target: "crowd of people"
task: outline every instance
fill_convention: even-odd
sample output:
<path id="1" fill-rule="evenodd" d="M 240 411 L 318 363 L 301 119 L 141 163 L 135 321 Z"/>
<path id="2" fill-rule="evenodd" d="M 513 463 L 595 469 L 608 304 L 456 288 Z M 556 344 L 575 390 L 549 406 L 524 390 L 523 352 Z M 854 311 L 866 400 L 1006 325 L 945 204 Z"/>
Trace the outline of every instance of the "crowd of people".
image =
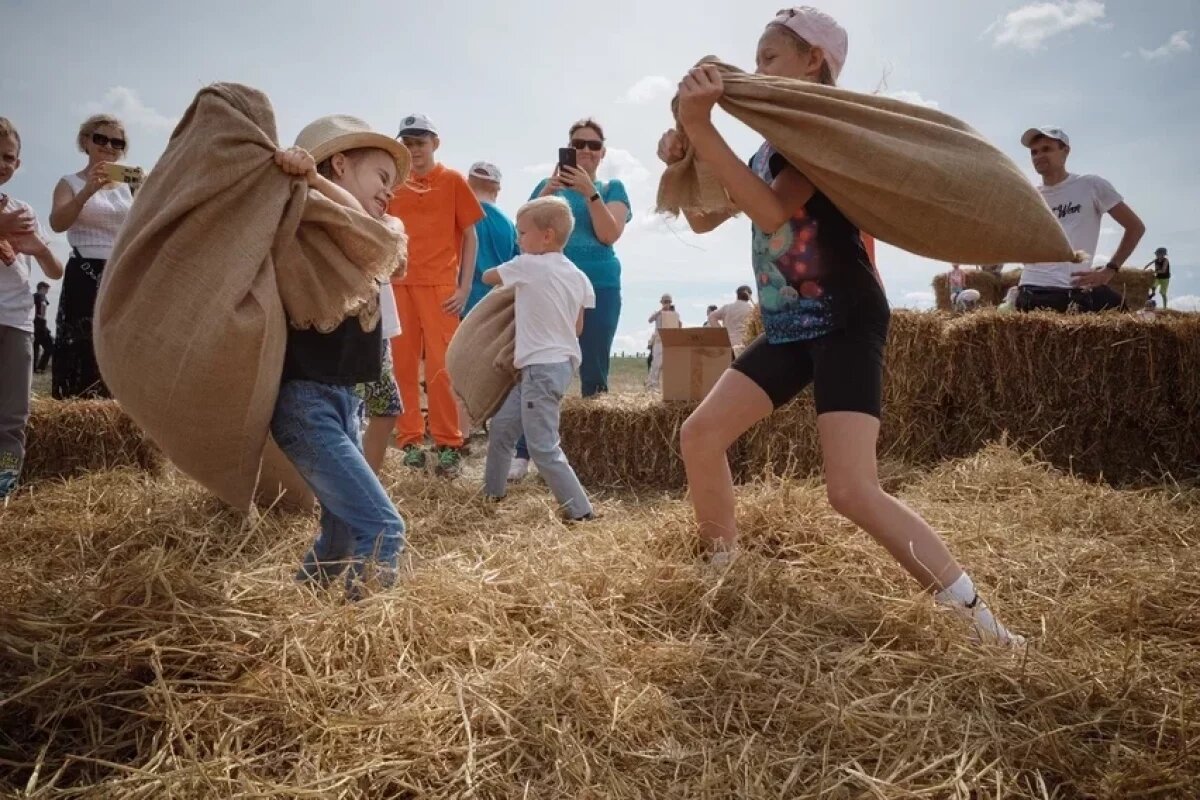
<path id="1" fill-rule="evenodd" d="M 621 313 L 621 263 L 614 249 L 633 213 L 623 184 L 597 178 L 607 148 L 604 128 L 585 118 L 566 129 L 567 159 L 535 187 L 513 221 L 497 205 L 504 177 L 494 164 L 480 160 L 463 175 L 438 161 L 439 129 L 430 118 L 417 113 L 403 118 L 395 137 L 378 133 L 356 118 L 340 115 L 317 119 L 274 158 L 278 168 L 336 203 L 380 221 L 399 220 L 407 234 L 407 259 L 379 290 L 379 324 L 368 327 L 356 316 L 331 331 L 289 327 L 282 381 L 271 424 L 271 435 L 311 488 L 321 506 L 320 529 L 298 577 L 323 583 L 371 574 L 386 582 L 394 575 L 405 535 L 404 521 L 378 476 L 389 444 L 400 447 L 403 466 L 455 477 L 473 424 L 457 403 L 446 368 L 447 348 L 462 318 L 496 286 L 515 286 L 515 366 L 521 378 L 491 423 L 483 492 L 498 502 L 533 461 L 568 521 L 589 521 L 595 510 L 559 445 L 559 405 L 577 371 L 585 398 L 608 391 L 609 356 Z M 873 246 L 823 193 L 766 141 L 746 164 L 714 126 L 710 114 L 725 89 L 718 68 L 704 63 L 685 73 L 678 86 L 678 127 L 661 135 L 657 155 L 668 166 L 685 158 L 685 140 L 751 224 L 751 262 L 764 334 L 746 342 L 746 325 L 755 309 L 751 285 L 739 286 L 731 303 L 709 306 L 705 325 L 726 327 L 737 358 L 681 428 L 680 445 L 700 535 L 713 566 L 729 565 L 737 553 L 738 529 L 727 451 L 747 430 L 813 384 L 828 496 L 834 509 L 866 531 L 924 588 L 968 620 L 981 639 L 1007 645 L 1023 642 L 993 615 L 941 537 L 916 512 L 880 487 L 876 457 L 889 307 L 873 257 Z M 32 373 L 51 355 L 55 398 L 107 396 L 92 347 L 92 318 L 104 270 L 135 198 L 135 185 L 113 169 L 130 150 L 125 128 L 117 118 L 101 115 L 86 119 L 76 138 L 87 164 L 55 185 L 49 227 L 66 234 L 72 252 L 65 266 L 53 255 L 28 204 L 0 196 L 0 329 L 0 495 L 11 492 L 19 479 Z M 1071 263 L 1027 265 L 1012 301 L 1017 310 L 1115 307 L 1120 298 L 1106 285 L 1140 240 L 1145 226 L 1106 180 L 1066 172 L 1070 141 L 1060 128 L 1036 128 L 1021 137 L 1043 182 L 1041 190 L 1075 248 L 1094 252 L 1105 213 L 1122 225 L 1125 234 L 1106 269 L 1091 271 Z M 848 34 L 831 16 L 811 7 L 793 7 L 771 18 L 756 45 L 758 74 L 836 86 L 848 52 Z M 63 279 L 54 342 L 47 341 L 45 283 L 29 291 L 33 263 L 51 280 Z M 20 137 L 14 125 L 0 118 L 0 185 L 20 166 Z M 651 382 L 663 356 L 657 331 L 683 324 L 667 294 L 652 317 Z M 730 220 L 726 213 L 684 212 L 692 231 L 705 234 Z M 1164 250 L 1152 265 L 1164 304 L 1171 269 Z M 951 291 L 966 291 L 956 266 Z M 429 412 L 422 414 L 422 377 Z"/>

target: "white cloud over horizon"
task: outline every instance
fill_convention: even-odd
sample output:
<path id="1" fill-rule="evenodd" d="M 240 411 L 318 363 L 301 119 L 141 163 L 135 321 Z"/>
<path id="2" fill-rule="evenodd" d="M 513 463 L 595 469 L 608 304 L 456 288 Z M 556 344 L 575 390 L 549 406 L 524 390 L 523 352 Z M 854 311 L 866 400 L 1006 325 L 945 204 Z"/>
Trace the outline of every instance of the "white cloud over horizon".
<path id="1" fill-rule="evenodd" d="M 927 99 L 922 96 L 919 92 L 908 90 L 889 91 L 886 96 L 900 101 L 933 109 L 941 109 L 938 101 Z"/>
<path id="2" fill-rule="evenodd" d="M 1048 40 L 1058 35 L 1080 27 L 1100 25 L 1106 14 L 1105 3 L 1100 0 L 1060 0 L 1056 2 L 1037 2 L 1029 3 L 1007 13 L 988 29 L 994 31 L 994 43 L 998 46 L 1012 46 L 1026 50 L 1037 50 L 1042 48 Z"/>
<path id="3" fill-rule="evenodd" d="M 1162 60 L 1191 51 L 1191 42 L 1192 32 L 1187 29 L 1174 32 L 1165 43 L 1152 50 L 1138 48 L 1142 58 L 1148 61 Z"/>
<path id="4" fill-rule="evenodd" d="M 635 83 L 616 101 L 621 104 L 638 105 L 647 105 L 658 100 L 672 96 L 676 90 L 677 84 L 664 76 L 658 75 L 650 75 L 642 78 Z"/>
<path id="5" fill-rule="evenodd" d="M 178 118 L 169 116 L 145 104 L 137 91 L 128 87 L 118 85 L 110 88 L 105 92 L 101 101 L 93 101 L 84 105 L 81 110 L 86 114 L 108 113 L 117 117 L 126 125 L 135 129 L 141 129 L 159 133 L 171 131 L 178 122 Z"/>

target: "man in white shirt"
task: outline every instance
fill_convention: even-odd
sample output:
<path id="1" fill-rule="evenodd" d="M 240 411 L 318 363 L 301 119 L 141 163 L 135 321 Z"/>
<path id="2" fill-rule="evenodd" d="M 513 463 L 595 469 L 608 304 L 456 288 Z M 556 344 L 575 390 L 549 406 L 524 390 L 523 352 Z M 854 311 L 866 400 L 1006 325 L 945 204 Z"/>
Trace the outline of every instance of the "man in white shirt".
<path id="1" fill-rule="evenodd" d="M 1070 151 L 1069 136 L 1059 128 L 1028 129 L 1021 138 L 1022 144 L 1030 150 L 1034 168 L 1042 178 L 1041 192 L 1048 205 L 1057 217 L 1073 248 L 1095 256 L 1103 216 L 1108 213 L 1124 230 L 1119 246 L 1104 268 L 1093 270 L 1081 269 L 1081 265 L 1069 262 L 1026 264 L 1021 277 L 1016 306 L 1018 310 L 1050 309 L 1064 312 L 1073 305 L 1082 311 L 1098 311 L 1123 307 L 1122 297 L 1107 285 L 1133 251 L 1145 232 L 1144 224 L 1108 181 L 1096 175 L 1067 173 L 1066 164 Z"/>
<path id="2" fill-rule="evenodd" d="M 709 326 L 715 326 L 722 323 L 728 331 L 732 347 L 736 350 L 745 346 L 745 332 L 748 321 L 755 307 L 751 301 L 752 295 L 752 289 L 748 286 L 744 285 L 737 288 L 735 302 L 726 305 L 709 314 L 708 318 Z"/>

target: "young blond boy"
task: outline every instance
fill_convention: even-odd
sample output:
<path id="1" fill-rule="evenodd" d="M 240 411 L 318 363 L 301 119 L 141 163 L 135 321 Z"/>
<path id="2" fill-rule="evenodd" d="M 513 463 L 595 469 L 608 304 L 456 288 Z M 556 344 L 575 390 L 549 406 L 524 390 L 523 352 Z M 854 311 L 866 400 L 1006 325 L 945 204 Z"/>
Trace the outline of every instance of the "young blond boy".
<path id="1" fill-rule="evenodd" d="M 43 273 L 50 279 L 62 278 L 63 266 L 49 249 L 35 216 L 28 205 L 0 193 L 0 499 L 9 496 L 18 486 L 25 455 L 25 430 L 29 417 L 33 360 L 35 306 L 31 280 L 33 261 L 37 262 Z M 0 185 L 7 184 L 20 166 L 21 141 L 18 133 L 10 121 L 0 116 Z"/>
<path id="2" fill-rule="evenodd" d="M 515 287 L 516 344 L 514 365 L 520 372 L 520 379 L 491 423 L 485 474 L 485 493 L 495 499 L 504 497 L 516 439 L 524 435 L 532 459 L 569 521 L 591 520 L 594 512 L 585 492 L 561 449 L 559 436 L 560 404 L 582 358 L 578 338 L 583 326 L 584 308 L 595 308 L 595 293 L 589 278 L 562 253 L 575 223 L 569 204 L 559 197 L 549 196 L 528 202 L 517 213 L 518 239 L 522 255 L 483 274 L 484 283 Z"/>

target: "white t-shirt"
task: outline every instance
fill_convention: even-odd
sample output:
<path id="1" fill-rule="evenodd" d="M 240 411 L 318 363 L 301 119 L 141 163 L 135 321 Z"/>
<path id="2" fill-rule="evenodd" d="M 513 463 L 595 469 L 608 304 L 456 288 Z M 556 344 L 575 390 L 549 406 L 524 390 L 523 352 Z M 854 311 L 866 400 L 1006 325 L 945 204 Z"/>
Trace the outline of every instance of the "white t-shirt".
<path id="1" fill-rule="evenodd" d="M 582 358 L 576 331 L 576 322 L 582 308 L 595 308 L 594 288 L 586 275 L 561 253 L 547 253 L 538 255 L 524 254 L 496 268 L 502 285 L 516 287 L 515 310 L 516 334 L 514 366 L 519 369 L 532 365 L 561 363 L 569 360 L 576 368 Z"/>
<path id="2" fill-rule="evenodd" d="M 389 281 L 380 284 L 380 298 L 381 332 L 382 336 L 385 341 L 397 336 L 402 332 L 393 288 Z"/>
<path id="3" fill-rule="evenodd" d="M 6 264 L 0 261 L 0 324 L 33 333 L 35 310 L 33 299 L 32 269 L 34 264 L 34 257 L 17 253 L 13 265 Z M 5 208 L 6 212 L 25 210 L 32 214 L 32 210 L 26 203 L 10 197 Z M 35 222 L 36 234 L 45 241 L 44 235 L 39 223 Z"/>
<path id="4" fill-rule="evenodd" d="M 120 183 L 105 188 L 92 195 L 83 206 L 76 220 L 67 232 L 68 243 L 83 259 L 108 260 L 124 222 L 130 211 L 133 200 L 130 187 L 126 184 Z M 76 174 L 68 174 L 63 179 L 77 195 L 82 191 L 86 182 Z"/>
<path id="5" fill-rule="evenodd" d="M 738 300 L 718 309 L 709 316 L 709 324 L 723 323 L 729 334 L 731 346 L 738 347 L 745 344 L 745 332 L 748 321 L 754 309 L 754 305 L 748 301 Z"/>
<path id="6" fill-rule="evenodd" d="M 1054 186 L 1039 188 L 1047 204 L 1058 219 L 1073 249 L 1095 256 L 1103 216 L 1124 200 L 1108 181 L 1095 175 L 1068 175 L 1066 180 Z M 1087 269 L 1087 265 L 1068 262 L 1025 264 L 1019 285 L 1058 288 L 1070 288 L 1072 284 L 1072 273 Z"/>

